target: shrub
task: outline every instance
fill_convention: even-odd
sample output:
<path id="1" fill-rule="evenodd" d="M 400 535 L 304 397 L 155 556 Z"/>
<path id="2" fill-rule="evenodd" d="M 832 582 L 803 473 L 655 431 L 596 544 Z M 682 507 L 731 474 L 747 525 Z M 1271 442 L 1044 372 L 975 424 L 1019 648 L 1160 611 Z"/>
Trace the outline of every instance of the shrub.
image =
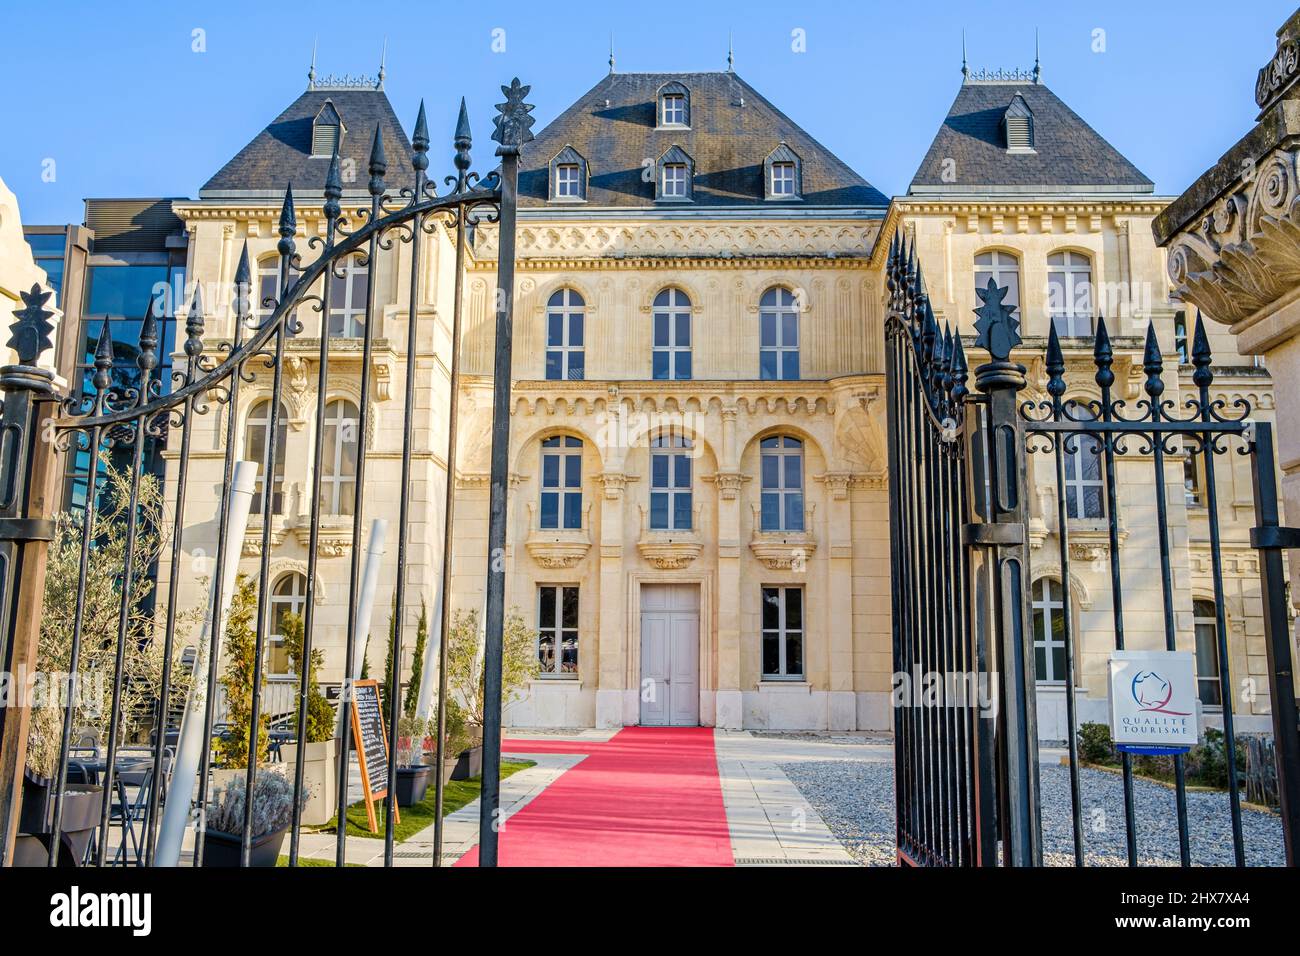
<path id="1" fill-rule="evenodd" d="M 256 583 L 240 574 L 227 619 L 224 647 L 226 666 L 221 681 L 227 692 L 227 720 L 230 730 L 226 737 L 217 742 L 216 751 L 223 767 L 247 767 L 249 756 L 249 731 L 252 715 L 252 690 L 256 648 L 255 622 L 257 611 Z M 269 716 L 264 713 L 260 715 L 256 760 L 260 763 L 267 760 L 269 753 Z"/>
<path id="2" fill-rule="evenodd" d="M 319 668 L 323 666 L 324 656 L 320 649 L 313 648 L 307 672 L 307 706 L 305 735 L 307 743 L 318 743 L 330 740 L 334 735 L 335 710 L 319 688 L 318 677 Z M 284 615 L 281 621 L 284 643 L 293 668 L 301 675 L 304 639 L 304 621 L 300 615 L 291 612 Z"/>
<path id="3" fill-rule="evenodd" d="M 454 615 L 448 634 L 448 674 L 449 704 L 454 701 L 463 707 L 466 723 L 480 727 L 483 722 L 483 670 L 480 652 L 481 645 L 478 612 L 461 610 Z M 503 632 L 502 705 L 508 704 L 537 673 L 538 667 L 536 648 L 537 634 L 528 628 L 517 608 L 511 608 L 505 618 Z"/>
<path id="4" fill-rule="evenodd" d="M 418 704 L 424 659 L 428 636 L 428 624 L 427 609 L 422 597 L 420 615 L 417 625 L 415 645 L 410 678 L 403 704 L 403 712 L 406 717 L 415 718 Z"/>
<path id="5" fill-rule="evenodd" d="M 1080 759 L 1085 763 L 1106 764 L 1113 762 L 1117 758 L 1111 738 L 1109 727 L 1105 723 L 1085 722 L 1080 727 L 1078 734 L 1078 751 Z"/>
<path id="6" fill-rule="evenodd" d="M 293 781 L 277 771 L 263 770 L 256 775 L 251 826 L 253 840 L 286 827 L 291 823 L 293 804 Z M 208 804 L 206 823 L 209 830 L 230 834 L 242 833 L 244 825 L 246 780 L 240 775 L 215 793 L 213 801 Z M 305 787 L 301 800 L 305 804 L 308 793 Z"/>

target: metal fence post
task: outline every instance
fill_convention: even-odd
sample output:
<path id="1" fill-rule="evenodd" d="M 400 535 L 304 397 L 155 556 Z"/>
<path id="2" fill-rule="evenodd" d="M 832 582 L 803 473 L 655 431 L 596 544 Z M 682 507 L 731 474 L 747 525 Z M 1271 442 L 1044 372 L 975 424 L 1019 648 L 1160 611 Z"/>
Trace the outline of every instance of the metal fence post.
<path id="1" fill-rule="evenodd" d="M 1021 340 L 1014 308 L 1002 303 L 1008 289 L 998 288 L 991 278 L 986 289 L 976 289 L 980 299 L 977 345 L 986 349 L 993 360 L 975 368 L 976 389 L 985 397 L 984 443 L 989 485 L 985 521 L 966 526 L 967 543 L 989 549 L 994 574 L 989 614 L 980 620 L 991 622 L 990 648 L 996 649 L 1000 679 L 999 760 L 1001 774 L 1000 817 L 1004 865 L 1035 866 L 1042 865 L 1036 714 L 1035 679 L 1029 622 L 1028 499 L 1024 424 L 1018 410 L 1019 394 L 1026 384 L 1024 367 L 1009 360 L 1011 351 Z"/>
<path id="2" fill-rule="evenodd" d="M 1291 631 L 1287 605 L 1282 550 L 1300 548 L 1300 529 L 1280 526 L 1272 422 L 1255 422 L 1251 457 L 1254 500 L 1257 526 L 1251 530 L 1251 546 L 1259 550 L 1261 586 L 1271 709 L 1277 767 L 1279 807 L 1283 823 L 1286 858 L 1289 866 L 1297 866 L 1300 852 L 1300 729 L 1298 725 Z"/>
<path id="3" fill-rule="evenodd" d="M 18 364 L 0 368 L 0 390 L 3 394 L 3 418 L 0 424 L 0 632 L 3 636 L 3 670 L 11 675 L 13 699 L 0 708 L 0 865 L 9 866 L 12 860 L 21 805 L 30 713 L 24 678 L 35 673 L 48 548 L 53 532 L 52 520 L 56 451 L 52 433 L 46 433 L 39 420 L 40 404 L 54 399 L 54 374 L 36 366 L 41 354 L 52 347 L 52 311 L 43 308 L 51 293 L 34 284 L 30 292 L 21 292 L 25 307 L 16 311 L 9 345 L 17 351 Z"/>
<path id="4" fill-rule="evenodd" d="M 499 233 L 491 453 L 487 583 L 485 621 L 483 756 L 480 808 L 480 866 L 498 865 L 498 826 L 501 730 L 503 637 L 505 610 L 505 578 L 506 514 L 509 480 L 510 400 L 512 388 L 512 336 L 518 171 L 520 147 L 532 139 L 532 105 L 522 102 L 531 89 L 515 78 L 508 87 L 501 87 L 507 102 L 499 105 L 492 139 L 500 144 L 495 153 L 501 157 Z"/>

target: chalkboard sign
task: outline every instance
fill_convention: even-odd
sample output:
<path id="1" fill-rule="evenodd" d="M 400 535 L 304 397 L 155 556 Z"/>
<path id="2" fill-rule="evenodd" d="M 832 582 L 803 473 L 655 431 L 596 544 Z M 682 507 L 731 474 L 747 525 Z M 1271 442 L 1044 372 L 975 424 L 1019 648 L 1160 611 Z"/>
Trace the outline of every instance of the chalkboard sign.
<path id="1" fill-rule="evenodd" d="M 375 810 L 375 801 L 388 797 L 388 740 L 385 732 L 377 680 L 366 680 L 353 682 L 352 725 L 354 745 L 358 758 L 371 833 L 379 831 Z M 395 817 L 400 823 L 400 816 L 394 806 Z"/>

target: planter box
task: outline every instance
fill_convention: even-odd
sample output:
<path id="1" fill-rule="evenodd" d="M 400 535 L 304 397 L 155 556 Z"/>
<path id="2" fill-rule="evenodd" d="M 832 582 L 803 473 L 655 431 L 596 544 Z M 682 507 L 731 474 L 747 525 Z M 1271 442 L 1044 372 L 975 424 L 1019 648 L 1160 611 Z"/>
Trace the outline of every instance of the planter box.
<path id="1" fill-rule="evenodd" d="M 206 833 L 204 841 L 203 867 L 227 868 L 240 866 L 242 838 L 240 834 L 230 834 L 211 830 Z M 250 848 L 249 867 L 275 867 L 288 827 L 254 838 Z"/>
<path id="2" fill-rule="evenodd" d="M 337 811 L 337 748 L 335 739 L 317 743 L 308 743 L 305 748 L 304 789 L 309 795 L 302 813 L 301 822 L 307 826 L 321 826 L 333 818 Z M 297 744 L 285 744 L 282 749 L 283 760 L 291 768 L 287 770 L 291 780 L 296 772 Z"/>
<path id="3" fill-rule="evenodd" d="M 407 807 L 424 799 L 428 789 L 433 769 L 433 766 L 419 766 L 417 767 L 400 767 L 396 768 L 395 795 L 398 807 Z"/>
<path id="4" fill-rule="evenodd" d="M 54 805 L 52 781 L 26 774 L 23 783 L 23 796 L 18 829 L 21 834 L 15 846 L 13 866 L 47 866 L 50 843 L 52 839 Z M 100 785 L 68 784 L 64 792 L 58 865 L 62 867 L 79 867 L 99 822 L 102 808 L 103 790 Z"/>
<path id="5" fill-rule="evenodd" d="M 482 775 L 482 758 L 483 748 L 480 744 L 472 748 L 461 752 L 454 763 L 448 761 L 452 768 L 445 779 L 454 780 L 465 780 Z"/>

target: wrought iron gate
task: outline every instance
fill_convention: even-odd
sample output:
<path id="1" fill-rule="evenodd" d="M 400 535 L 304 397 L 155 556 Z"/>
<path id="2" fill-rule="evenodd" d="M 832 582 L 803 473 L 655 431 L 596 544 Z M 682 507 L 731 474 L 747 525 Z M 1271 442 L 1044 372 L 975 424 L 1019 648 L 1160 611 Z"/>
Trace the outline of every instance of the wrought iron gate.
<path id="1" fill-rule="evenodd" d="M 1099 319 L 1091 356 L 1093 397 L 1068 400 L 1067 361 L 1054 327 L 1043 354 L 1047 399 L 1022 402 L 1027 370 L 1011 358 L 1021 341 L 1018 318 L 995 282 L 980 290 L 976 343 L 991 359 L 975 367 L 973 392 L 961 335 L 937 325 L 914 249 L 896 235 L 888 259 L 887 345 L 893 640 L 896 689 L 895 750 L 898 860 L 909 865 L 1042 865 L 1037 718 L 1030 599 L 1030 456 L 1052 460 L 1061 580 L 1073 859 L 1084 866 L 1087 844 L 1080 793 L 1075 661 L 1078 637 L 1071 614 L 1070 531 L 1074 519 L 1066 498 L 1067 459 L 1085 443 L 1101 464 L 1114 648 L 1125 648 L 1124 586 L 1116 459 L 1131 452 L 1152 462 L 1149 493 L 1155 512 L 1153 534 L 1159 558 L 1165 649 L 1175 649 L 1175 597 L 1166 462 L 1189 453 L 1202 467 L 1210 544 L 1232 842 L 1237 865 L 1245 863 L 1236 763 L 1235 698 L 1224 616 L 1224 584 L 1214 458 L 1231 452 L 1250 458 L 1256 519 L 1250 543 L 1259 553 L 1263 624 L 1281 813 L 1288 864 L 1296 865 L 1300 835 L 1300 749 L 1282 549 L 1300 547 L 1300 532 L 1280 526 L 1271 423 L 1253 420 L 1246 400 L 1229 404 L 1212 396 L 1212 357 L 1199 316 L 1190 353 L 1196 392 L 1178 407 L 1165 393 L 1163 356 L 1150 323 L 1143 348 L 1143 396 L 1131 405 L 1115 393 L 1115 355 L 1104 321 Z M 1191 865 L 1184 758 L 1175 756 L 1176 821 L 1182 866 Z M 1122 755 L 1126 850 L 1129 866 L 1139 861 L 1131 757 Z M 987 713 L 968 689 L 972 684 L 997 690 L 996 714 Z M 916 686 L 932 679 L 940 689 L 937 697 Z"/>
<path id="2" fill-rule="evenodd" d="M 393 659 L 402 660 L 404 611 L 409 607 L 406 580 L 416 367 L 422 247 L 436 228 L 452 229 L 456 239 L 456 290 L 452 328 L 451 431 L 447 473 L 455 472 L 455 405 L 467 232 L 475 223 L 496 222 L 499 230 L 489 548 L 504 547 L 517 176 L 520 147 L 532 138 L 528 87 L 512 81 L 494 119 L 499 168 L 483 177 L 471 171 L 471 136 L 463 100 L 453 143 L 455 171 L 440 184 L 428 175 L 430 139 L 422 103 L 413 136 L 409 184 L 392 193 L 387 184 L 388 161 L 377 129 L 369 163 L 369 207 L 345 213 L 337 150 L 324 186 L 325 235 L 308 241 L 320 254 L 304 263 L 296 244 L 297 217 L 288 183 L 279 221 L 279 298 L 253 307 L 254 282 L 246 244 L 235 277 L 233 340 L 214 352 L 204 343 L 206 312 L 196 289 L 185 320 L 184 370 L 174 372 L 170 391 L 160 379 L 159 318 L 152 306 L 141 325 L 134 388 L 113 386 L 114 356 L 106 322 L 96 348 L 90 394 L 59 395 L 52 374 L 36 366 L 51 345 L 47 294 L 33 288 L 11 329 L 19 364 L 0 370 L 3 409 L 0 440 L 0 617 L 5 671 L 35 670 L 47 548 L 54 535 L 54 479 L 58 454 L 87 453 L 90 489 L 80 527 L 80 559 L 66 701 L 74 698 L 85 619 L 87 569 L 96 556 L 97 477 L 104 448 L 126 457 L 129 498 L 122 512 L 127 538 L 116 630 L 116 655 L 95 864 L 106 864 L 117 767 L 123 717 L 124 651 L 128 641 L 160 641 L 164 664 L 156 703 L 169 700 L 177 625 L 177 588 L 186 522 L 187 473 L 194 416 L 208 413 L 212 395 L 226 418 L 226 444 L 212 587 L 191 702 L 184 721 L 194 723 L 198 757 L 188 779 L 176 778 L 171 801 L 188 818 L 191 780 L 197 768 L 197 820 L 193 865 L 201 866 L 223 616 L 241 545 L 226 548 L 228 525 L 237 520 L 235 436 L 243 384 L 253 381 L 253 368 L 271 373 L 267 434 L 278 430 L 286 338 L 303 330 L 294 313 L 303 304 L 321 316 L 318 395 L 310 502 L 310 539 L 301 662 L 311 661 L 320 518 L 326 382 L 329 372 L 331 279 L 350 256 L 360 255 L 369 266 L 403 243 L 411 249 L 404 405 Z M 176 453 L 178 481 L 165 492 L 171 499 L 170 585 L 158 620 L 139 621 L 130 599 L 132 581 L 149 570 L 135 565 L 131 541 L 144 530 L 140 504 L 143 448 L 150 441 L 164 442 Z M 495 864 L 504 571 L 488 559 L 481 862 Z M 30 707 L 21 699 L 0 712 L 0 861 L 11 860 L 21 805 Z M 267 645 L 272 484 L 268 476 L 261 499 L 261 553 L 248 753 L 255 755 L 262 708 L 262 670 Z M 158 829 L 167 809 L 162 788 L 165 736 L 157 731 L 142 827 L 141 865 L 164 865 Z M 65 705 L 53 798 L 49 864 L 58 865 L 75 711 Z M 348 607 L 358 601 L 365 498 L 366 444 L 358 441 Z M 371 281 L 366 294 L 359 422 L 367 421 L 377 284 Z M 444 600 L 436 743 L 440 768 L 446 724 L 446 654 L 448 601 Z M 289 861 L 298 863 L 305 761 L 299 759 L 294 776 Z M 350 737 L 339 738 L 337 821 L 346 820 Z M 388 779 L 395 779 L 400 694 L 388 700 Z M 297 691 L 296 740 L 305 739 L 309 667 L 301 665 Z M 244 800 L 241 860 L 249 864 L 254 799 Z M 384 827 L 385 865 L 394 859 L 393 799 L 389 799 Z M 433 865 L 440 865 L 442 774 L 435 772 L 438 807 Z M 352 662 L 359 639 L 355 615 L 349 614 L 344 661 Z M 449 480 L 442 576 L 449 575 L 451 533 Z M 276 475 L 276 441 L 267 441 L 266 476 Z M 338 825 L 336 863 L 344 865 L 346 826 Z M 245 784 L 252 795 L 259 767 L 250 758 Z M 349 699 L 350 664 L 344 664 L 344 703 Z"/>

